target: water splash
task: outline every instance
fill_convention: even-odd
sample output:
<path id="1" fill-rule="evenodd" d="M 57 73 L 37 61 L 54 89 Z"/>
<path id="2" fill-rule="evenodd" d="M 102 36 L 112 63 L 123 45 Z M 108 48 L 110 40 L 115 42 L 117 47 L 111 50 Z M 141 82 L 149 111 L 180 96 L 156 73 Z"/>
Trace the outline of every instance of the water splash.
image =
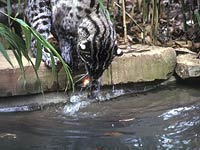
<path id="1" fill-rule="evenodd" d="M 153 86 L 154 85 L 150 85 L 146 84 L 148 85 L 139 86 L 139 85 L 135 87 L 136 86 L 123 86 L 121 87 L 113 86 L 113 89 L 102 89 L 99 93 L 98 97 L 97 98 L 92 100 L 87 98 L 87 94 L 86 92 L 76 93 L 70 98 L 70 102 L 65 105 L 64 110 L 63 109 L 64 114 L 71 116 L 75 115 L 79 110 L 84 108 L 91 104 L 91 103 L 98 102 L 102 102 L 114 99 L 124 95 L 137 93 L 146 92 L 153 89 L 158 86 L 157 84 Z"/>
<path id="2" fill-rule="evenodd" d="M 87 107 L 91 102 L 92 101 L 88 99 L 86 95 L 87 94 L 74 94 L 76 95 L 72 95 L 70 98 L 69 104 L 68 102 L 65 106 L 64 105 L 63 112 L 67 115 L 72 116 L 81 109 Z"/>
<path id="3" fill-rule="evenodd" d="M 92 103 L 97 102 L 102 102 L 110 100 L 114 98 L 116 98 L 123 95 L 127 94 L 127 92 L 125 90 L 121 89 L 120 90 L 104 91 L 102 90 L 99 94 L 99 96 L 95 99 L 89 99 L 87 98 L 87 94 L 83 92 L 81 94 L 79 93 L 80 94 L 75 94 L 70 97 L 70 102 L 65 105 L 63 110 L 64 114 L 71 116 L 75 116 L 78 111 L 84 108 L 85 108 Z"/>
<path id="4" fill-rule="evenodd" d="M 82 108 L 84 108 L 88 106 L 91 102 L 88 100 L 84 100 L 85 98 L 83 96 L 79 95 L 74 95 L 72 96 L 71 96 L 70 100 L 70 104 L 65 105 L 64 110 L 63 108 L 64 113 L 69 115 L 72 116 Z"/>

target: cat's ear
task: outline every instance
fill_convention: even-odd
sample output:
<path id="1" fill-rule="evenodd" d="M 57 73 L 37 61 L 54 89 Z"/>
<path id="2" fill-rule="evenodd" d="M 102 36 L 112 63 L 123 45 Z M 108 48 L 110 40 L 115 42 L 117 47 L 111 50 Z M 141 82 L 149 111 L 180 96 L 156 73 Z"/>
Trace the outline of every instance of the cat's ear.
<path id="1" fill-rule="evenodd" d="M 86 44 L 84 43 L 80 43 L 79 47 L 80 49 L 85 50 L 86 48 Z"/>
<path id="2" fill-rule="evenodd" d="M 78 45 L 80 50 L 85 50 L 89 48 L 90 46 L 90 42 L 88 40 L 84 40 L 80 42 L 79 43 Z"/>
<path id="3" fill-rule="evenodd" d="M 120 50 L 116 44 L 114 47 L 114 55 L 117 56 L 122 56 L 123 55 L 123 51 L 121 49 Z"/>
<path id="4" fill-rule="evenodd" d="M 84 41 L 81 41 L 78 43 L 79 49 L 84 50 L 86 49 L 86 46 L 87 40 L 82 40 Z"/>
<path id="5" fill-rule="evenodd" d="M 122 56 L 123 55 L 123 51 L 122 50 L 118 48 L 116 51 L 115 55 L 118 56 Z"/>

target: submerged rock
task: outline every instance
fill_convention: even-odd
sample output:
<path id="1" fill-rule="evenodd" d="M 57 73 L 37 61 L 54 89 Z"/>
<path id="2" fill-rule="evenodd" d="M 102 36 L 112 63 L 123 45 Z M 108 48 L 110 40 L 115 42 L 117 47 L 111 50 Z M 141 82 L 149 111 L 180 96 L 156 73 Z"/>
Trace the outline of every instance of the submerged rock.
<path id="1" fill-rule="evenodd" d="M 188 54 L 183 54 L 185 55 L 181 55 L 177 56 L 177 65 L 175 71 L 178 76 L 183 79 L 194 78 L 200 77 L 200 60 L 199 58 L 198 60 L 196 55 Z"/>

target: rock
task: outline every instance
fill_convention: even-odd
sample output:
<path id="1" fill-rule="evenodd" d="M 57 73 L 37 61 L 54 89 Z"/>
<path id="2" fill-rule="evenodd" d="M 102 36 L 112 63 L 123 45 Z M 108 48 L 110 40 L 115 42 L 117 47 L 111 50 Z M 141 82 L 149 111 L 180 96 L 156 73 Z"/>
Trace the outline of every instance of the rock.
<path id="1" fill-rule="evenodd" d="M 70 100 L 70 99 L 69 95 L 64 92 L 47 92 L 49 93 L 41 94 L 36 94 L 23 96 L 19 96 L 1 97 L 0 100 L 0 113 L 13 112 L 28 112 L 32 111 L 41 110 L 52 105 L 59 104 L 63 105 L 63 103 L 65 103 Z"/>
<path id="2" fill-rule="evenodd" d="M 185 55 L 181 55 L 177 56 L 177 65 L 175 71 L 178 76 L 183 79 L 193 78 L 198 77 L 200 77 L 200 59 L 196 59 L 197 55 L 187 54 L 183 54 Z"/>
<path id="3" fill-rule="evenodd" d="M 124 55 L 120 57 L 115 57 L 111 65 L 104 73 L 102 77 L 102 85 L 107 85 L 133 83 L 154 81 L 157 80 L 165 80 L 169 78 L 173 74 L 176 62 L 176 54 L 173 48 L 165 48 L 153 46 L 136 45 L 127 47 L 124 51 Z M 23 63 L 25 67 L 26 78 L 26 82 L 24 84 L 22 74 L 15 58 L 12 51 L 8 51 L 10 57 L 14 65 L 13 69 L 1 54 L 0 55 L 1 59 L 0 64 L 0 97 L 8 96 L 23 95 L 28 95 L 37 93 L 41 93 L 41 91 L 48 92 L 53 91 L 64 90 L 68 82 L 66 75 L 63 68 L 54 76 L 52 74 L 51 69 L 47 68 L 42 62 L 38 72 L 38 73 L 42 86 L 40 89 L 40 85 L 36 77 L 33 69 L 30 63 L 23 58 Z M 75 75 L 83 73 L 79 70 L 76 72 L 74 72 Z M 33 57 L 33 63 L 35 60 Z"/>
<path id="4" fill-rule="evenodd" d="M 120 57 L 115 57 L 111 65 L 108 69 L 108 70 L 104 72 L 102 79 L 102 84 L 105 85 L 124 83 L 129 83 L 148 82 L 158 80 L 165 80 L 171 77 L 174 71 L 174 70 L 176 63 L 176 54 L 173 48 L 167 48 L 152 46 L 139 45 L 138 45 L 131 46 L 131 49 L 137 49 L 137 51 L 124 51 L 124 55 Z"/>
<path id="5" fill-rule="evenodd" d="M 26 77 L 26 81 L 24 82 L 23 76 L 20 69 L 18 64 L 12 52 L 13 51 L 8 51 L 8 53 L 11 59 L 14 66 L 14 68 L 12 68 L 2 55 L 0 52 L 0 77 L 1 75 L 0 82 L 0 97 L 6 96 L 25 95 L 31 94 L 40 93 L 43 91 L 56 91 L 60 89 L 64 89 L 65 87 L 65 83 L 63 83 L 64 79 L 62 82 L 58 83 L 57 78 L 57 76 L 53 76 L 51 70 L 46 67 L 44 63 L 41 63 L 38 73 L 41 83 L 42 86 L 40 86 L 40 82 L 38 81 L 34 71 L 30 63 L 24 58 L 23 57 L 23 61 Z M 32 61 L 35 62 L 35 60 L 33 57 Z"/>
<path id="6" fill-rule="evenodd" d="M 118 48 L 122 49 L 126 49 L 127 47 L 127 45 L 125 44 L 123 45 L 118 45 Z"/>
<path id="7" fill-rule="evenodd" d="M 196 55 L 198 54 L 186 48 L 176 48 L 175 50 L 177 54 L 192 54 Z"/>

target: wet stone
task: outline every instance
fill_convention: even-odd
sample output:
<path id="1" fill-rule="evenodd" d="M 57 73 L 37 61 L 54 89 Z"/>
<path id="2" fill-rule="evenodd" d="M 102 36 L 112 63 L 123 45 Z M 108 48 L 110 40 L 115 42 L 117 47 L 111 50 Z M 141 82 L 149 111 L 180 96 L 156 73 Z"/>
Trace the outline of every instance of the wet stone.
<path id="1" fill-rule="evenodd" d="M 200 77 L 200 59 L 197 59 L 197 55 L 191 54 L 185 54 L 177 56 L 177 63 L 175 71 L 178 76 L 183 79 L 193 78 L 197 78 Z"/>

